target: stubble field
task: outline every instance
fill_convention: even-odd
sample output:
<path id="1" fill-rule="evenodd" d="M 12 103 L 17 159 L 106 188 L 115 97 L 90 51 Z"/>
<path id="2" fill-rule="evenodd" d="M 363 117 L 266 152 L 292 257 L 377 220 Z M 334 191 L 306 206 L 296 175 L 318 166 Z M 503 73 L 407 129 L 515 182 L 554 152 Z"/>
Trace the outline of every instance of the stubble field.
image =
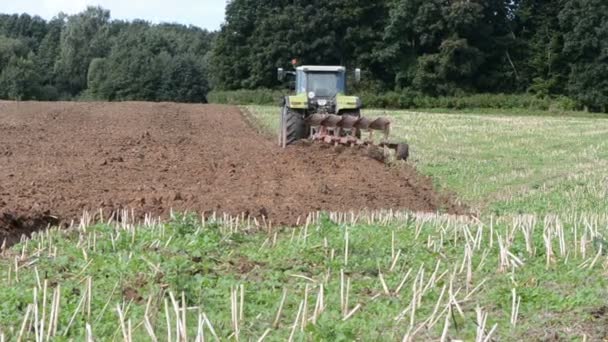
<path id="1" fill-rule="evenodd" d="M 273 148 L 277 108 L 247 107 L 248 119 L 262 132 L 256 135 L 240 117 L 237 108 L 138 104 L 134 114 L 125 116 L 124 105 L 94 105 L 85 117 L 94 118 L 105 112 L 96 106 L 113 109 L 98 126 L 110 126 L 102 134 L 90 135 L 90 123 L 75 124 L 63 141 L 97 142 L 107 158 L 80 156 L 67 160 L 99 160 L 102 165 L 126 144 L 116 138 L 143 138 L 157 141 L 145 145 L 155 149 L 169 148 L 168 190 L 151 190 L 151 196 L 169 198 L 169 204 L 147 216 L 143 207 L 128 212 L 129 197 L 139 197 L 137 185 L 156 184 L 136 170 L 145 165 L 146 174 L 161 176 L 153 158 L 148 165 L 133 145 L 120 154 L 126 176 L 119 173 L 88 171 L 106 188 L 121 189 L 113 184 L 140 184 L 127 187 L 111 197 L 125 200 L 113 209 L 117 213 L 112 221 L 97 222 L 97 198 L 88 189 L 81 198 L 93 198 L 89 205 L 66 211 L 65 218 L 81 217 L 69 229 L 56 228 L 34 235 L 33 238 L 1 251 L 0 334 L 10 340 L 55 340 L 93 338 L 102 340 L 602 340 L 608 337 L 607 157 L 608 119 L 368 111 L 367 116 L 388 115 L 394 119 L 394 135 L 411 143 L 412 159 L 406 165 L 385 166 L 357 152 L 342 152 L 316 146 L 296 146 L 285 151 Z M 208 179 L 202 161 L 227 158 L 228 152 L 236 150 L 238 158 L 228 160 L 245 164 L 241 174 L 259 175 L 257 189 L 266 189 L 273 181 L 303 182 L 304 175 L 313 175 L 314 188 L 288 187 L 276 200 L 261 204 L 275 222 L 288 224 L 271 224 L 258 215 L 258 219 L 242 219 L 243 206 L 227 207 L 229 216 L 213 206 L 226 194 L 235 203 L 262 210 L 253 197 L 235 197 L 239 192 L 192 188 L 196 178 Z M 244 128 L 240 131 L 224 131 L 220 125 L 202 135 L 202 125 L 226 117 Z M 2 189 L 37 189 L 29 179 L 13 184 L 2 173 Z M 302 194 L 314 195 L 318 202 L 292 214 L 287 208 L 301 201 Z M 32 113 L 12 108 L 11 125 L 20 117 L 36 116 L 50 105 L 43 104 Z M 322 193 L 321 182 L 347 188 L 341 192 Z M 24 194 L 10 198 L 4 209 L 36 194 Z M 228 143 L 242 138 L 244 130 L 248 142 L 236 148 Z M 228 177 L 220 184 L 225 189 L 240 183 Z M 330 198 L 351 200 L 342 205 L 321 202 Z M 37 138 L 24 144 L 22 151 L 33 151 Z M 394 183 L 409 178 L 409 187 L 397 188 Z M 149 134 L 124 127 L 145 127 Z M 157 121 L 140 119 L 150 112 Z M 46 131 L 58 126 L 48 123 L 42 126 Z M 457 203 L 466 203 L 468 209 L 462 212 Z M 455 194 L 450 200 L 436 193 Z M 109 183 L 108 179 L 126 179 L 120 183 Z M 44 164 L 50 171 L 58 167 L 51 163 Z M 378 183 L 386 193 L 374 192 Z M 175 190 L 185 201 L 175 201 Z M 296 228 L 286 228 L 301 217 Z M 231 164 L 221 164 L 216 174 Z"/>

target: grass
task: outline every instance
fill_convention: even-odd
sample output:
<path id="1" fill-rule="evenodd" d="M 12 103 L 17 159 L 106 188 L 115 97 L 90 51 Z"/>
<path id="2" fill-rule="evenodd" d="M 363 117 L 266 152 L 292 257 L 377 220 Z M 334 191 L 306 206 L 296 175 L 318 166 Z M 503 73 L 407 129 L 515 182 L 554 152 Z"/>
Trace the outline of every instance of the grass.
<path id="1" fill-rule="evenodd" d="M 85 340 L 161 341 L 212 340 L 266 341 L 441 340 L 489 341 L 494 340 L 601 340 L 608 337 L 608 182 L 605 173 L 608 156 L 608 121 L 576 116 L 544 117 L 515 115 L 366 111 L 369 116 L 388 115 L 394 118 L 394 137 L 410 141 L 413 154 L 412 162 L 422 173 L 432 176 L 440 189 L 453 192 L 480 213 L 479 218 L 393 212 L 350 214 L 312 214 L 300 228 L 275 228 L 259 222 L 227 217 L 202 219 L 194 215 L 176 215 L 167 222 L 132 222 L 126 213 L 117 221 L 97 224 L 86 214 L 80 224 L 66 230 L 51 229 L 0 252 L 0 341 Z M 276 132 L 277 107 L 247 107 L 264 132 Z"/>
<path id="2" fill-rule="evenodd" d="M 465 109 L 443 108 L 423 108 L 421 109 L 416 109 L 415 112 L 438 114 L 463 114 L 470 115 L 495 116 L 524 117 L 552 117 L 554 118 L 567 117 L 603 119 L 608 119 L 608 115 L 604 113 L 596 113 L 584 111 L 577 111 L 556 109 L 554 110 L 524 109 L 488 108 L 473 108 Z M 408 110 L 407 112 L 414 112 L 414 110 Z"/>
<path id="3" fill-rule="evenodd" d="M 605 336 L 608 317 L 596 316 L 608 303 L 608 262 L 600 235 L 606 234 L 607 218 L 578 217 L 563 221 L 556 218 L 522 217 L 515 221 L 499 219 L 490 226 L 462 218 L 385 212 L 355 218 L 345 215 L 311 216 L 306 226 L 290 230 L 275 230 L 232 218 L 225 221 L 203 221 L 192 215 L 177 216 L 167 223 L 130 224 L 127 220 L 98 225 L 83 224 L 68 231 L 49 230 L 4 252 L 0 262 L 0 328 L 6 339 L 43 340 L 47 336 L 57 340 L 100 338 L 104 340 L 201 340 L 202 333 L 210 340 L 215 333 L 219 340 L 256 340 L 265 335 L 268 341 L 305 340 L 345 341 L 362 340 L 442 339 L 483 340 L 488 336 L 509 336 L 515 339 L 542 338 L 549 327 L 560 337 Z"/>

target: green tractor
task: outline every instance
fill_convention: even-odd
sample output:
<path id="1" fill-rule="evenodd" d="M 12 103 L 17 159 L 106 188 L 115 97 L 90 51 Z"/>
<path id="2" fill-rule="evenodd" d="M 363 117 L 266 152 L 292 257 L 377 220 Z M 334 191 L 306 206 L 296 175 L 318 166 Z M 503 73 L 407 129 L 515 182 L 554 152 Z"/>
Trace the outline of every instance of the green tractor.
<path id="1" fill-rule="evenodd" d="M 287 75 L 295 76 L 295 87 L 296 95 L 286 96 L 282 102 L 281 121 L 280 144 L 284 147 L 302 139 L 310 138 L 310 127 L 307 123 L 307 118 L 316 113 L 324 114 L 347 115 L 360 117 L 361 101 L 357 96 L 346 96 L 346 68 L 339 66 L 298 66 L 294 72 L 285 72 L 283 68 L 278 69 L 278 77 L 282 82 Z M 358 68 L 355 73 L 355 80 L 359 82 L 361 73 Z"/>
<path id="2" fill-rule="evenodd" d="M 306 65 L 296 67 L 295 71 L 286 71 L 282 68 L 278 68 L 278 79 L 283 82 L 287 76 L 295 76 L 295 95 L 285 96 L 281 104 L 281 114 L 279 138 L 280 147 L 285 147 L 303 139 L 321 140 L 327 143 L 350 145 L 374 145 L 373 138 L 373 131 L 381 131 L 384 135 L 383 141 L 376 145 L 396 150 L 396 159 L 406 160 L 409 154 L 408 145 L 403 143 L 391 143 L 387 141 L 390 131 L 390 121 L 386 118 L 379 118 L 372 120 L 361 116 L 362 103 L 360 97 L 347 95 L 347 75 L 346 68 L 341 66 L 313 66 Z M 359 82 L 361 78 L 361 69 L 356 69 L 354 73 L 355 82 Z M 362 132 L 369 132 L 369 139 L 361 140 Z"/>

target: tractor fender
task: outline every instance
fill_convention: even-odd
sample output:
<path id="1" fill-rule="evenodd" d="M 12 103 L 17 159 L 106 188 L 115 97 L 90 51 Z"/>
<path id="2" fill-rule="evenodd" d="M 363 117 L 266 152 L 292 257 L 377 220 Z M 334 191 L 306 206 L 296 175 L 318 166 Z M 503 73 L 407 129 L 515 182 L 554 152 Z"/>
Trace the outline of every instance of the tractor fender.
<path id="1" fill-rule="evenodd" d="M 308 100 L 306 96 L 306 94 L 301 94 L 299 95 L 285 96 L 284 101 L 285 106 L 291 109 L 308 109 Z"/>
<path id="2" fill-rule="evenodd" d="M 336 98 L 336 111 L 338 112 L 342 111 L 357 110 L 362 108 L 362 103 L 359 97 L 355 96 L 351 96 L 339 95 Z"/>

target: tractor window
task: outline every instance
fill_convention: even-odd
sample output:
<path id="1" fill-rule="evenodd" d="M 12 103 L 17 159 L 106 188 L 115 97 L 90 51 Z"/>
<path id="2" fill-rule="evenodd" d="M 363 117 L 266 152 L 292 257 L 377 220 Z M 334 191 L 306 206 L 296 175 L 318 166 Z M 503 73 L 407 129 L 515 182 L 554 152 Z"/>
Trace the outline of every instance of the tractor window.
<path id="1" fill-rule="evenodd" d="M 331 97 L 335 96 L 338 92 L 344 92 L 344 89 L 340 89 L 343 87 L 340 81 L 340 74 L 336 73 L 331 73 L 315 72 L 308 74 L 308 92 L 314 92 L 317 97 Z"/>

